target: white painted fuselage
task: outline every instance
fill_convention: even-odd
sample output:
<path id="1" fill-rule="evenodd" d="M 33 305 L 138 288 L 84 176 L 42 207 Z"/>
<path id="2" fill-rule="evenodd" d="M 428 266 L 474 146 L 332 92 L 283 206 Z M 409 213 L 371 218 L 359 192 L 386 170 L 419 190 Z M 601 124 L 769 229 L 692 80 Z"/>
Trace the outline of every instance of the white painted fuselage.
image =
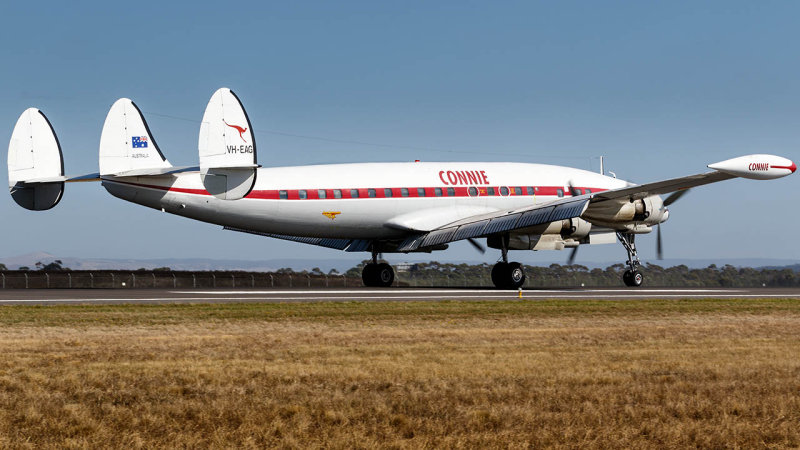
<path id="1" fill-rule="evenodd" d="M 316 165 L 258 169 L 255 185 L 247 197 L 237 200 L 227 200 L 214 197 L 206 192 L 199 172 L 185 172 L 162 176 L 132 177 L 103 177 L 103 185 L 112 194 L 122 199 L 170 213 L 220 225 L 261 232 L 295 236 L 365 239 L 388 239 L 402 237 L 412 231 L 426 231 L 473 215 L 544 203 L 570 194 L 569 187 L 596 192 L 627 186 L 628 182 L 579 169 L 542 164 L 468 162 L 462 163 L 419 162 Z"/>

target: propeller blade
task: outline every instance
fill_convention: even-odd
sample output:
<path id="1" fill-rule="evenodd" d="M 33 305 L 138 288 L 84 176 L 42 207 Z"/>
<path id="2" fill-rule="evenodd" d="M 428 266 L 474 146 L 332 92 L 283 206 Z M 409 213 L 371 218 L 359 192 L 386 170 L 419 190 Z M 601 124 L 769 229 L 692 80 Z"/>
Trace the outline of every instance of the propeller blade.
<path id="1" fill-rule="evenodd" d="M 662 241 L 661 228 L 660 224 L 658 225 L 657 226 L 657 259 L 659 260 L 663 260 L 663 245 Z"/>
<path id="2" fill-rule="evenodd" d="M 572 249 L 568 258 L 567 265 L 572 265 L 574 262 L 575 261 L 578 250 L 579 247 L 577 246 Z"/>
<path id="3" fill-rule="evenodd" d="M 679 199 L 684 195 L 690 191 L 690 189 L 686 189 L 678 191 L 677 191 L 668 196 L 663 202 L 664 206 L 669 206 L 673 203 L 677 201 Z"/>
<path id="4" fill-rule="evenodd" d="M 572 197 L 581 195 L 579 191 L 575 188 L 571 180 L 568 183 L 568 188 L 571 195 Z"/>
<path id="5" fill-rule="evenodd" d="M 467 241 L 477 250 L 482 254 L 486 253 L 486 249 L 483 245 L 473 238 L 468 238 Z"/>

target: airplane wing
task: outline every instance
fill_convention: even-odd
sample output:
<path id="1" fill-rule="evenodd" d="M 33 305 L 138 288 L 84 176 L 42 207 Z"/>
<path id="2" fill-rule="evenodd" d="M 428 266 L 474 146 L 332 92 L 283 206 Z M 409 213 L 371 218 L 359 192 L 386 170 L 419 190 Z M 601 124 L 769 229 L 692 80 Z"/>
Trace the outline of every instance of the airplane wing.
<path id="1" fill-rule="evenodd" d="M 625 199 L 636 200 L 650 196 L 663 194 L 739 177 L 754 179 L 772 179 L 782 177 L 795 172 L 797 166 L 788 159 L 772 155 L 748 155 L 709 165 L 715 171 L 615 189 L 596 193 L 569 197 L 550 202 L 514 210 L 500 211 L 472 216 L 423 233 L 412 235 L 399 245 L 398 251 L 413 251 L 422 248 L 470 238 L 483 237 L 565 219 L 579 217 L 594 204 L 605 201 Z"/>
<path id="2" fill-rule="evenodd" d="M 660 195 L 729 179 L 735 178 L 737 176 L 722 172 L 715 171 L 705 173 L 676 178 L 639 185 L 605 191 L 595 194 L 592 199 L 592 203 L 608 200 L 619 199 L 624 198 L 637 200 L 652 195 Z"/>

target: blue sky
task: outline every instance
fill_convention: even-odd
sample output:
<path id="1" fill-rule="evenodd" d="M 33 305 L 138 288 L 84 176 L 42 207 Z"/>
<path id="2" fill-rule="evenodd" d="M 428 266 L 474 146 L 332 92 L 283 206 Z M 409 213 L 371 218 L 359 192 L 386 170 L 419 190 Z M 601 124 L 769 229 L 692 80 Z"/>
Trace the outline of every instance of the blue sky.
<path id="1" fill-rule="evenodd" d="M 44 110 L 59 134 L 68 175 L 96 171 L 99 135 L 107 109 L 118 97 L 130 97 L 141 107 L 163 152 L 174 165 L 196 165 L 198 124 L 210 95 L 220 86 L 232 87 L 245 104 L 257 136 L 259 163 L 266 166 L 368 161 L 503 161 L 542 162 L 597 170 L 597 156 L 605 154 L 607 168 L 632 181 L 643 182 L 704 171 L 706 164 L 748 153 L 775 153 L 800 161 L 800 58 L 796 50 L 800 5 L 795 2 L 258 2 L 143 2 L 129 3 L 99 2 L 4 2 L 0 7 L 0 82 L 0 141 L 8 142 L 17 116 L 30 105 Z M 199 257 L 242 258 L 347 258 L 357 262 L 364 256 L 222 231 L 219 227 L 168 215 L 115 199 L 97 184 L 69 185 L 58 208 L 45 212 L 22 211 L 8 196 L 0 196 L 3 242 L 0 257 L 42 250 L 62 256 L 128 258 Z M 799 175 L 771 182 L 737 180 L 697 189 L 671 208 L 671 218 L 664 228 L 667 255 L 672 258 L 798 258 L 800 241 L 793 229 L 800 221 L 797 190 Z M 603 261 L 624 260 L 621 245 L 582 247 L 580 258 Z M 495 261 L 495 251 L 481 256 L 463 243 L 433 258 Z M 514 258 L 526 262 L 564 262 L 567 252 L 515 252 Z M 654 258 L 654 236 L 640 239 L 644 258 Z M 391 262 L 414 259 L 396 255 Z"/>

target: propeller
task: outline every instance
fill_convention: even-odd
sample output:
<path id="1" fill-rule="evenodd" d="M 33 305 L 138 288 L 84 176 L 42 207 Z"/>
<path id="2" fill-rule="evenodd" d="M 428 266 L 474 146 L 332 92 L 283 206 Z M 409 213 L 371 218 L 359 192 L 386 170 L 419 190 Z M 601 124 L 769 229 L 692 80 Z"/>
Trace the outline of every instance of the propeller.
<path id="1" fill-rule="evenodd" d="M 663 202 L 664 207 L 667 207 L 674 203 L 691 190 L 689 189 L 683 189 L 675 192 L 668 196 Z M 657 226 L 657 232 L 656 251 L 658 260 L 663 260 L 663 244 L 661 230 L 661 225 L 660 222 Z"/>
<path id="2" fill-rule="evenodd" d="M 691 190 L 689 189 L 683 189 L 685 190 L 680 190 L 673 193 L 666 198 L 663 202 L 664 206 L 669 206 L 675 202 Z"/>
<path id="3" fill-rule="evenodd" d="M 574 187 L 572 180 L 571 179 L 568 183 L 568 188 L 570 193 L 573 197 L 581 195 L 579 191 Z"/>
<path id="4" fill-rule="evenodd" d="M 575 261 L 579 246 L 575 246 L 571 251 L 568 258 L 567 265 L 572 265 Z"/>
<path id="5" fill-rule="evenodd" d="M 659 260 L 663 260 L 663 248 L 662 237 L 660 225 L 659 223 L 657 226 L 657 246 L 656 250 L 657 254 L 657 259 Z"/>
<path id="6" fill-rule="evenodd" d="M 474 238 L 468 238 L 467 241 L 477 250 L 482 254 L 486 253 L 486 248 Z"/>

